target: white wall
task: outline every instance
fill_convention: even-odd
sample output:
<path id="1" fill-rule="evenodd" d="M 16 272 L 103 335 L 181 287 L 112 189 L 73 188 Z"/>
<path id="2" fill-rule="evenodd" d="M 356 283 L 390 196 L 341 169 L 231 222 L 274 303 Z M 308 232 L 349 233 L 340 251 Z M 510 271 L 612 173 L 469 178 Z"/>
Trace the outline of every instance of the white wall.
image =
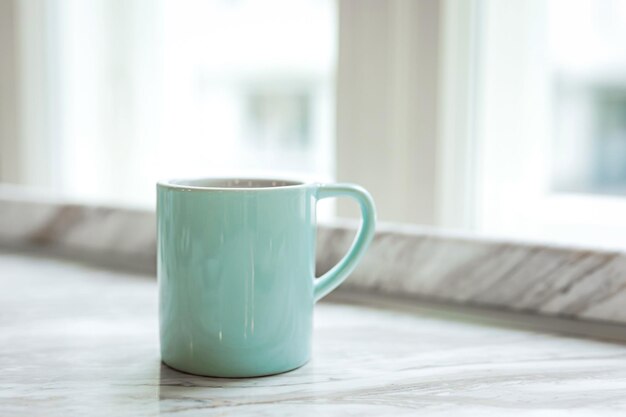
<path id="1" fill-rule="evenodd" d="M 0 123 L 0 181 L 15 183 L 19 181 L 19 168 L 16 156 L 18 155 L 17 143 L 15 139 L 18 135 L 17 108 L 16 110 L 18 71 L 16 37 L 16 21 L 17 13 L 15 1 L 11 0 L 1 0 L 0 5 Z"/>

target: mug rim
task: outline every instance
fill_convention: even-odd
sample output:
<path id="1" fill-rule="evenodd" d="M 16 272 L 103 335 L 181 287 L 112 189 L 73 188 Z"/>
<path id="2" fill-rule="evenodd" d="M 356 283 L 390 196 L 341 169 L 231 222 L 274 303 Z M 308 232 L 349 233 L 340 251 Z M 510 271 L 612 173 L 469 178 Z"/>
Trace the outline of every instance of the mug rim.
<path id="1" fill-rule="evenodd" d="M 309 185 L 312 183 L 293 179 L 266 177 L 238 177 L 234 176 L 224 177 L 219 177 L 196 177 L 176 178 L 157 181 L 157 186 L 172 189 L 186 191 L 227 191 L 231 192 L 244 191 L 276 191 L 280 190 L 301 188 Z M 244 182 L 255 182 L 272 183 L 275 185 L 263 186 L 241 186 L 201 185 L 193 184 L 204 182 L 228 182 L 231 181 L 237 184 Z M 277 183 L 283 183 L 287 185 L 277 185 Z"/>

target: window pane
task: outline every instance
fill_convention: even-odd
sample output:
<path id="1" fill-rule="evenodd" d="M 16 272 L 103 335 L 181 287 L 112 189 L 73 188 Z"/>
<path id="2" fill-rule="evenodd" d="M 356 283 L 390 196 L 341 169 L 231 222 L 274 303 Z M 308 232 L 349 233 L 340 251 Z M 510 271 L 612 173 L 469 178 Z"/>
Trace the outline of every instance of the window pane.
<path id="1" fill-rule="evenodd" d="M 62 120 L 57 159 L 61 173 L 60 189 L 71 195 L 151 205 L 154 198 L 154 182 L 163 177 L 253 175 L 329 180 L 334 176 L 333 127 L 335 44 L 335 4 L 330 0 L 270 0 L 261 2 L 249 0 L 94 0 L 88 1 L 58 0 L 58 41 L 55 46 L 61 95 L 58 117 Z"/>
<path id="2" fill-rule="evenodd" d="M 557 191 L 598 194 L 626 194 L 626 76 L 626 50 L 624 42 L 626 38 L 626 2 L 611 0 L 584 0 L 568 1 L 559 0 L 549 2 L 549 35 L 554 63 L 553 86 L 553 100 L 555 108 L 555 150 L 553 160 L 553 189 Z"/>

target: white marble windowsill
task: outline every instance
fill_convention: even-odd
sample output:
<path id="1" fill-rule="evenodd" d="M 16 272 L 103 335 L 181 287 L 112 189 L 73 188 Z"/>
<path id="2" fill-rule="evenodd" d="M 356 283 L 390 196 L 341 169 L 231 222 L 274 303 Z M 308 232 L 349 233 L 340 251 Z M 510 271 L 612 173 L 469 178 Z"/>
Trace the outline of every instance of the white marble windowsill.
<path id="1" fill-rule="evenodd" d="M 381 294 L 410 296 L 421 300 L 435 300 L 454 304 L 480 306 L 503 310 L 532 313 L 544 316 L 626 324 L 626 252 L 546 245 L 541 243 L 507 241 L 481 238 L 409 226 L 379 225 L 375 238 L 363 261 L 345 284 L 344 288 Z M 53 253 L 97 263 L 115 264 L 121 267 L 154 274 L 155 264 L 155 216 L 153 212 L 121 208 L 94 206 L 46 198 L 17 189 L 9 190 L 0 187 L 0 247 L 25 249 L 44 254 Z M 318 230 L 317 263 L 320 272 L 329 268 L 344 254 L 354 234 L 354 224 L 321 225 Z"/>

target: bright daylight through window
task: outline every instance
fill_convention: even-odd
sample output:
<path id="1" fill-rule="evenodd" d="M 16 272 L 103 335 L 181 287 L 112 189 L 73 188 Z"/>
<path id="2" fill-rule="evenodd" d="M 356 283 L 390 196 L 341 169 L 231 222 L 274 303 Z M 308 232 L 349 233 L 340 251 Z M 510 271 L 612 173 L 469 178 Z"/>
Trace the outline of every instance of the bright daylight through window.
<path id="1" fill-rule="evenodd" d="M 150 206 L 154 203 L 154 178 L 185 176 L 261 175 L 331 180 L 334 176 L 333 130 L 336 12 L 332 0 L 287 0 L 251 1 L 204 0 L 124 1 L 97 0 L 85 1 L 54 0 L 39 6 L 49 9 L 44 47 L 54 51 L 44 63 L 42 78 L 53 84 L 54 91 L 45 99 L 52 104 L 41 113 L 43 119 L 56 121 L 35 140 L 47 142 L 52 155 L 47 164 L 33 166 L 34 175 L 66 195 Z"/>

